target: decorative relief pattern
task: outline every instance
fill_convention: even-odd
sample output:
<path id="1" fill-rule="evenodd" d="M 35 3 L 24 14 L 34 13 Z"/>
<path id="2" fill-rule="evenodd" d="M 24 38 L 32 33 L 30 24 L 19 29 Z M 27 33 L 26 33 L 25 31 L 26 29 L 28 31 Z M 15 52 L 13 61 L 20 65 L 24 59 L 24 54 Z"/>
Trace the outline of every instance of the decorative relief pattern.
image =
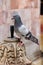
<path id="1" fill-rule="evenodd" d="M 23 43 L 19 42 L 15 44 L 17 45 L 15 46 L 16 50 L 15 52 L 14 49 L 15 51 L 14 47 L 15 43 L 14 44 L 10 43 L 5 44 L 7 43 L 1 45 L 0 43 L 0 64 L 0 65 L 2 64 L 1 63 L 5 63 L 1 65 L 23 65 L 31 64 L 31 62 L 26 56 L 25 47 Z M 16 51 L 16 56 L 15 58 L 15 53 Z"/>

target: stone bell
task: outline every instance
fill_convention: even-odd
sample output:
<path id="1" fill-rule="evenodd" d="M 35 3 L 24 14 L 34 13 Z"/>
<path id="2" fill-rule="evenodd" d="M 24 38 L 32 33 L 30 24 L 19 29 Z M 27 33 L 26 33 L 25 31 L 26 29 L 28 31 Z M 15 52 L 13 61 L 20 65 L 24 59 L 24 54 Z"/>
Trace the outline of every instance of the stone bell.
<path id="1" fill-rule="evenodd" d="M 10 25 L 10 29 L 11 37 L 6 38 L 4 41 L 3 46 L 6 50 L 6 52 L 3 48 L 4 52 L 3 53 L 5 53 L 6 60 L 6 64 L 9 65 L 31 65 L 31 61 L 27 58 L 26 53 L 25 46 L 23 42 L 22 43 L 21 39 L 14 36 L 14 26 L 12 25 L 11 27 Z M 1 52 L 0 50 L 0 54 L 2 54 Z M 3 56 L 4 58 L 4 55 L 0 55 Z M 1 47 L 1 49 L 2 49 L 2 48 Z M 5 65 L 5 64 L 4 63 L 4 65 Z"/>

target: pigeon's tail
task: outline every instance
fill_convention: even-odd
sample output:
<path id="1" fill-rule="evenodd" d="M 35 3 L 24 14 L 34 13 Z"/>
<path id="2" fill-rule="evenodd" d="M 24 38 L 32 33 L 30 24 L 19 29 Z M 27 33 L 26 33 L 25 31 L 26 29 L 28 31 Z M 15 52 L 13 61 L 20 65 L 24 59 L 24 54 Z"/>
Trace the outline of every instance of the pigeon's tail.
<path id="1" fill-rule="evenodd" d="M 30 32 L 24 37 L 29 40 L 30 40 L 35 43 L 39 45 L 38 40 L 36 37 L 31 34 L 31 32 Z"/>
<path id="2" fill-rule="evenodd" d="M 32 36 L 31 36 L 30 40 L 34 42 L 39 45 L 38 40 L 36 37 Z"/>

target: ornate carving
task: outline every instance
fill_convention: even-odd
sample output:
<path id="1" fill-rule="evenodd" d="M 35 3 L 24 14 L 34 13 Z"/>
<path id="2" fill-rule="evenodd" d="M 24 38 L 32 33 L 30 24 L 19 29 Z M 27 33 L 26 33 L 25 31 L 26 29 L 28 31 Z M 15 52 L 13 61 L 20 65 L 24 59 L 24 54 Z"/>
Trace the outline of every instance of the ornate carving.
<path id="1" fill-rule="evenodd" d="M 0 61 L 1 59 L 0 64 L 1 65 L 1 64 L 2 63 L 4 62 L 4 64 L 2 64 L 3 65 L 25 65 L 29 64 L 27 65 L 31 64 L 31 61 L 26 57 L 25 46 L 22 42 L 18 42 L 17 44 L 16 42 L 16 45 L 13 43 L 8 43 L 0 45 Z M 15 58 L 15 54 L 16 52 L 16 56 Z M 14 49 L 14 44 L 15 46 L 15 47 Z M 1 58 L 5 57 L 4 58 L 4 59 Z M 16 51 L 15 49 L 16 48 Z"/>

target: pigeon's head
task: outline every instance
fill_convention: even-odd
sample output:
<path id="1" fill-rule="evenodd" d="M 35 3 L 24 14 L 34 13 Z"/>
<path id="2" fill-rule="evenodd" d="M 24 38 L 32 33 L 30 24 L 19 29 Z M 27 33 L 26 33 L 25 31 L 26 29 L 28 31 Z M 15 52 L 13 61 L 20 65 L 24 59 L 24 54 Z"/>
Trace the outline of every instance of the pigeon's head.
<path id="1" fill-rule="evenodd" d="M 12 20 L 14 21 L 20 18 L 20 17 L 17 11 L 14 11 L 12 14 Z"/>
<path id="2" fill-rule="evenodd" d="M 20 16 L 18 15 L 14 15 L 12 18 L 12 20 L 20 19 Z"/>
<path id="3" fill-rule="evenodd" d="M 13 15 L 12 19 L 14 23 L 15 24 L 20 26 L 22 23 L 20 15 L 16 14 L 14 15 Z"/>

